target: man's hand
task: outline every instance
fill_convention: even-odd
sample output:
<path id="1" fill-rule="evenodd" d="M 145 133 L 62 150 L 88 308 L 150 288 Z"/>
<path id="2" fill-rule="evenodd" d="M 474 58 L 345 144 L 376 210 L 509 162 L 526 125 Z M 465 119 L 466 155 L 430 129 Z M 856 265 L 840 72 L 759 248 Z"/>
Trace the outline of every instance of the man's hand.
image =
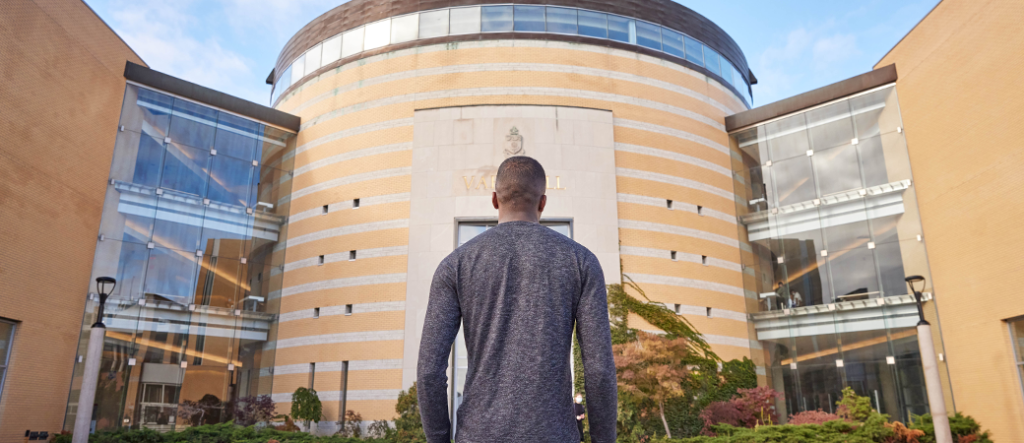
<path id="1" fill-rule="evenodd" d="M 583 420 L 585 416 L 585 414 L 581 414 L 576 417 L 578 421 L 579 420 Z"/>

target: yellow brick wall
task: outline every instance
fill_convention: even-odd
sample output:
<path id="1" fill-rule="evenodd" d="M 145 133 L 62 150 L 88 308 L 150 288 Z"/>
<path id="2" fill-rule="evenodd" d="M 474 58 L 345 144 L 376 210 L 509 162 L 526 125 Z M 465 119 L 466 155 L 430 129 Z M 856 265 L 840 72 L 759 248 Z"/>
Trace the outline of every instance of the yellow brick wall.
<path id="1" fill-rule="evenodd" d="M 1005 319 L 1024 315 L 1024 299 L 1017 291 L 1024 264 L 1020 249 L 1024 242 L 1024 234 L 1018 226 L 1024 215 L 1024 153 L 1019 136 L 1024 127 L 1024 91 L 1020 79 L 1024 48 L 1023 3 L 1016 0 L 944 0 L 876 66 L 895 63 L 899 77 L 897 87 L 933 280 L 927 285 L 935 291 L 956 409 L 977 418 L 997 442 L 1024 442 L 1024 404 L 1019 377 L 1014 366 L 1011 342 Z"/>
<path id="2" fill-rule="evenodd" d="M 62 428 L 87 292 L 91 289 L 90 273 L 125 83 L 123 76 L 125 62 L 144 63 L 80 0 L 31 1 L 13 0 L 0 3 L 0 69 L 4 81 L 0 91 L 0 260 L 0 317 L 18 322 L 11 358 L 11 365 L 0 400 L 0 442 L 23 441 L 25 430 L 59 432 Z"/>
<path id="3" fill-rule="evenodd" d="M 370 225 L 408 221 L 414 111 L 421 109 L 488 104 L 521 104 L 583 107 L 612 110 L 616 123 L 613 136 L 617 144 L 653 149 L 663 154 L 649 155 L 624 150 L 616 153 L 616 166 L 632 172 L 617 179 L 617 192 L 662 202 L 650 205 L 620 200 L 618 210 L 620 222 L 654 223 L 660 228 L 620 228 L 621 246 L 664 252 L 664 258 L 623 254 L 624 272 L 677 278 L 732 287 L 743 294 L 736 223 L 728 137 L 724 129 L 724 116 L 745 109 L 740 101 L 716 82 L 680 66 L 662 60 L 596 47 L 499 41 L 428 47 L 374 56 L 307 79 L 277 103 L 277 108 L 300 116 L 304 124 L 297 138 L 291 214 L 287 263 L 353 250 L 408 246 L 410 229 L 391 225 L 386 229 L 362 229 Z M 396 255 L 285 269 L 281 315 L 291 315 L 348 304 L 404 302 L 406 290 L 404 281 L 320 289 L 314 285 L 342 280 L 406 273 L 407 255 Z M 278 340 L 310 339 L 308 344 L 277 349 L 276 366 L 345 361 L 402 359 L 402 341 L 391 340 L 318 343 L 318 337 L 364 331 L 390 331 L 404 328 L 404 312 L 389 311 L 293 320 L 280 323 Z M 743 295 L 664 284 L 640 283 L 652 300 L 747 313 Z M 761 365 L 760 353 L 750 353 L 748 326 L 740 320 L 686 315 L 690 321 L 719 343 L 712 346 L 724 359 L 751 357 Z M 351 371 L 348 390 L 382 392 L 403 390 L 401 370 Z M 394 398 L 387 400 L 348 401 L 348 407 L 360 413 L 365 420 L 392 419 Z M 307 374 L 276 375 L 272 392 L 280 398 L 309 383 Z M 669 249 L 734 263 L 736 269 L 668 260 Z M 398 201 L 318 213 L 324 205 L 343 205 L 352 200 L 397 195 Z M 315 388 L 331 392 L 340 389 L 335 376 L 317 373 Z M 325 414 L 333 421 L 337 415 L 338 402 L 325 402 Z M 673 184 L 657 177 L 683 178 L 699 185 Z M 684 235 L 671 231 L 678 227 L 704 234 Z M 696 205 L 721 216 L 697 215 Z M 664 207 L 665 198 L 676 202 L 673 210 Z M 638 318 L 635 327 L 652 329 Z M 291 404 L 278 401 L 279 410 L 286 410 Z M 705 233 L 727 242 L 701 238 Z"/>

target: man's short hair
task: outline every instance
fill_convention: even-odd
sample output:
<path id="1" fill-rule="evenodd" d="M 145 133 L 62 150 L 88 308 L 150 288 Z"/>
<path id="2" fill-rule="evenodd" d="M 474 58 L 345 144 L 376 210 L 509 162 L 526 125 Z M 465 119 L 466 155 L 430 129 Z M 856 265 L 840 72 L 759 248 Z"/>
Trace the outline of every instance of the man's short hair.
<path id="1" fill-rule="evenodd" d="M 528 210 L 537 206 L 546 189 L 546 174 L 541 164 L 535 159 L 524 156 L 512 156 L 502 162 L 498 169 L 495 188 L 500 204 L 509 206 L 511 210 Z"/>

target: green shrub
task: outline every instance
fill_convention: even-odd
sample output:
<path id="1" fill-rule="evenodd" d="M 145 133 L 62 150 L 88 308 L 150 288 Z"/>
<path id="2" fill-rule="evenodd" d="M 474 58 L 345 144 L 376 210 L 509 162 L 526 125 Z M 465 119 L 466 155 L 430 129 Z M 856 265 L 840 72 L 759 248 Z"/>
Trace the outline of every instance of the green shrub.
<path id="1" fill-rule="evenodd" d="M 949 417 L 951 431 L 954 441 L 967 441 L 975 443 L 992 443 L 988 431 L 982 431 L 979 423 L 971 417 L 958 412 Z M 925 431 L 925 435 L 919 439 L 921 443 L 935 443 L 935 438 L 933 420 L 931 414 L 923 414 L 925 415 L 912 417 L 911 423 L 908 424 L 908 428 Z"/>
<path id="2" fill-rule="evenodd" d="M 271 428 L 256 430 L 253 426 L 245 427 L 236 426 L 232 422 L 186 428 L 182 431 L 161 433 L 150 429 L 128 430 L 124 429 L 100 432 L 90 435 L 89 443 L 145 443 L 266 443 L 273 440 L 283 443 L 391 443 L 395 440 L 381 439 L 362 439 L 333 436 L 318 437 L 304 432 L 279 431 Z M 61 434 L 54 439 L 54 443 L 71 443 L 71 434 Z"/>

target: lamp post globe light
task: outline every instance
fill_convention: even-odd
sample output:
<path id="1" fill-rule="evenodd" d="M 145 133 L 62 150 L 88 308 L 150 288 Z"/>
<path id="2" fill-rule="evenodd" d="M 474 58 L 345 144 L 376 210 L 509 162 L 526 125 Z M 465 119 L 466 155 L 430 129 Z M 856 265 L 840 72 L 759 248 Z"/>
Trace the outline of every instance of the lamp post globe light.
<path id="1" fill-rule="evenodd" d="M 89 340 L 85 361 L 83 376 L 73 434 L 73 443 L 87 443 L 91 428 L 92 415 L 105 336 L 105 326 L 103 322 L 105 302 L 116 286 L 116 280 L 111 277 L 97 277 L 96 284 L 99 301 L 96 322 L 91 326 Z"/>
<path id="2" fill-rule="evenodd" d="M 925 278 L 919 275 L 907 276 L 906 281 L 915 298 L 920 318 L 917 327 L 917 335 L 931 414 L 937 443 L 952 443 L 953 441 L 943 394 L 936 355 L 929 322 L 924 319 L 922 291 L 925 287 Z"/>

